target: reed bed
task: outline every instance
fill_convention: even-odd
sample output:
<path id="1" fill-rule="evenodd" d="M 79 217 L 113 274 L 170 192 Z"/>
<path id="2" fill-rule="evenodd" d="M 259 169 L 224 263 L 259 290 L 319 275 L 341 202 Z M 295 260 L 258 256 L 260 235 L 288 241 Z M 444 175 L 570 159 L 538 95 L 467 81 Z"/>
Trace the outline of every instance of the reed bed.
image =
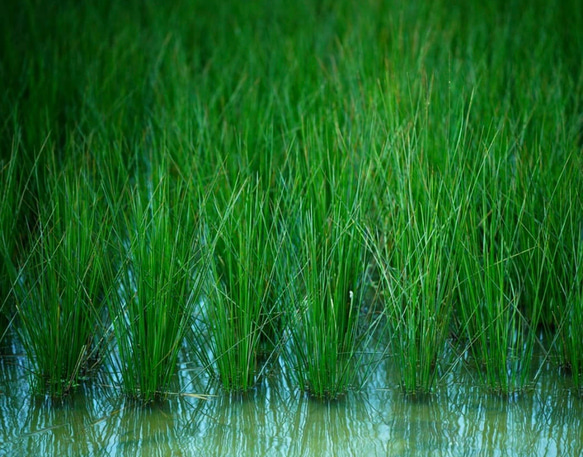
<path id="1" fill-rule="evenodd" d="M 319 398 L 337 398 L 366 380 L 366 373 L 385 357 L 399 366 L 401 389 L 410 396 L 431 392 L 458 363 L 476 374 L 485 390 L 507 395 L 528 391 L 545 361 L 552 361 L 581 389 L 582 258 L 583 132 L 582 9 L 579 1 L 480 3 L 376 0 L 356 2 L 224 2 L 213 8 L 203 2 L 107 2 L 5 2 L 0 18 L 3 90 L 0 99 L 1 234 L 2 339 L 11 325 L 22 340 L 36 392 L 59 396 L 71 391 L 99 360 L 123 393 L 146 402 L 163 398 L 176 374 L 178 350 L 229 391 L 248 391 L 282 366 L 296 388 Z"/>

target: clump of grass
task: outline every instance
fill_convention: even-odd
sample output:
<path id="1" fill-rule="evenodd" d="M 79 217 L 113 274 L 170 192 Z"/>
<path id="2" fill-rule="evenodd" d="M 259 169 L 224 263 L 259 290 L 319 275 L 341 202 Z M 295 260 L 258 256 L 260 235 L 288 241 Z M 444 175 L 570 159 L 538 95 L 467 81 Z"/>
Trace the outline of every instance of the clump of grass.
<path id="1" fill-rule="evenodd" d="M 573 384 L 579 391 L 580 395 L 583 395 L 583 357 L 581 354 L 581 328 L 583 328 L 583 293 L 581 285 L 583 280 L 583 257 L 581 253 L 582 250 L 580 246 L 576 252 L 575 258 L 576 266 L 575 274 L 572 286 L 569 288 L 563 320 L 559 329 L 560 334 L 559 339 L 560 354 L 562 367 L 566 368 L 567 372 L 571 374 L 573 380 Z"/>
<path id="2" fill-rule="evenodd" d="M 147 402 L 163 398 L 176 370 L 177 355 L 190 324 L 199 295 L 200 285 L 200 245 L 198 237 L 196 207 L 185 183 L 180 180 L 174 185 L 164 166 L 153 163 L 154 172 L 143 180 L 138 179 L 127 195 L 129 202 L 125 215 L 124 223 L 116 227 L 113 241 L 119 262 L 107 273 L 115 279 L 107 297 L 107 303 L 115 344 L 110 350 L 114 366 L 121 378 L 121 387 L 126 396 Z"/>
<path id="3" fill-rule="evenodd" d="M 488 386 L 493 390 L 505 394 L 510 394 L 523 389 L 530 367 L 529 363 L 532 359 L 525 350 L 525 335 L 527 330 L 522 324 L 523 322 L 519 308 L 519 295 L 518 288 L 508 277 L 508 269 L 511 265 L 510 260 L 489 255 L 484 258 L 484 265 L 479 257 L 465 253 L 463 264 L 463 276 L 462 317 L 473 354 Z"/>
<path id="4" fill-rule="evenodd" d="M 260 355 L 269 357 L 277 346 L 275 329 L 280 318 L 278 309 L 275 270 L 278 253 L 275 225 L 278 221 L 278 209 L 270 204 L 267 193 L 260 183 L 248 180 L 236 186 L 233 193 L 223 198 L 225 192 L 219 189 L 211 200 L 212 207 L 207 210 L 208 233 L 212 257 L 208 260 L 213 271 L 206 295 L 205 317 L 209 335 L 208 346 L 203 344 L 203 354 L 209 354 L 205 364 L 213 376 L 218 378 L 225 390 L 232 392 L 245 392 L 254 386 L 260 371 Z M 262 355 L 262 349 L 266 349 L 268 353 Z"/>
<path id="5" fill-rule="evenodd" d="M 388 326 L 392 352 L 396 357 L 403 391 L 408 395 L 423 395 L 430 392 L 437 375 L 439 359 L 449 333 L 452 312 L 453 266 L 449 259 L 450 241 L 448 228 L 436 220 L 436 214 L 427 207 L 416 210 L 408 205 L 399 210 L 383 230 L 383 239 L 376 242 L 376 260 Z"/>
<path id="6" fill-rule="evenodd" d="M 378 282 L 378 298 L 384 311 L 391 358 L 396 364 L 400 386 L 407 397 L 425 396 L 431 392 L 443 364 L 442 355 L 456 317 L 456 287 L 458 273 L 455 262 L 456 234 L 460 228 L 459 201 L 465 192 L 462 186 L 463 170 L 459 158 L 467 154 L 469 107 L 462 87 L 456 97 L 450 96 L 445 103 L 432 104 L 432 100 L 442 94 L 432 89 L 434 80 L 421 85 L 425 90 L 418 92 L 406 91 L 389 81 L 380 96 L 380 102 L 390 115 L 382 125 L 390 125 L 386 141 L 371 152 L 369 192 L 373 203 L 368 222 L 368 242 L 374 257 L 374 266 Z M 434 123 L 434 118 L 440 118 L 442 122 Z"/>
<path id="7" fill-rule="evenodd" d="M 466 203 L 461 206 L 463 217 L 457 242 L 459 248 L 455 260 L 460 270 L 459 279 L 460 318 L 467 337 L 470 350 L 486 383 L 491 390 L 507 395 L 523 391 L 530 381 L 538 321 L 540 314 L 540 302 L 535 301 L 529 305 L 528 317 L 521 305 L 521 297 L 524 290 L 525 279 L 519 270 L 518 260 L 530 253 L 530 248 L 519 244 L 523 222 L 526 217 L 524 201 L 514 184 L 514 170 L 507 167 L 506 159 L 498 154 L 496 140 L 493 141 L 475 172 Z"/>
<path id="8" fill-rule="evenodd" d="M 312 207 L 300 207 L 298 234 L 297 258 L 289 259 L 285 311 L 290 340 L 286 356 L 293 375 L 300 389 L 309 392 L 313 397 L 334 399 L 346 393 L 349 388 L 355 386 L 359 369 L 359 324 L 363 302 L 363 281 L 367 270 L 364 245 L 355 208 L 348 208 L 340 201 L 332 205 L 328 216 L 324 221 L 318 218 L 316 209 Z M 294 273 L 292 265 L 298 269 Z"/>
<path id="9" fill-rule="evenodd" d="M 104 239 L 106 223 L 102 217 L 99 199 L 91 185 L 91 178 L 84 173 L 77 174 L 76 170 L 67 168 L 59 173 L 53 169 L 48 170 L 51 193 L 45 205 L 39 202 L 37 231 L 33 234 L 29 252 L 15 280 L 18 332 L 27 356 L 34 391 L 38 394 L 59 398 L 71 392 L 89 368 L 96 350 L 95 339 L 99 328 L 103 283 L 100 246 Z"/>

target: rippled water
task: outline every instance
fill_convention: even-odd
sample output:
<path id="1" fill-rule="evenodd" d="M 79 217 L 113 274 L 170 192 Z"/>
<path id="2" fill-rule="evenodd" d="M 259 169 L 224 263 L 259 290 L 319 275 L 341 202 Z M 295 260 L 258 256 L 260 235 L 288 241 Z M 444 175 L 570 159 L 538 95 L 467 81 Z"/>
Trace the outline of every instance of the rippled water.
<path id="1" fill-rule="evenodd" d="M 464 367 L 442 379 L 434 395 L 422 400 L 404 399 L 398 388 L 390 361 L 380 367 L 362 392 L 353 392 L 338 402 L 324 403 L 312 400 L 291 388 L 278 375 L 268 379 L 252 393 L 244 397 L 227 396 L 219 392 L 205 400 L 189 394 L 197 393 L 186 364 L 177 383 L 183 394 L 170 397 L 163 405 L 141 407 L 123 401 L 112 387 L 94 384 L 59 406 L 31 398 L 22 356 L 0 357 L 0 455 L 15 456 L 254 456 L 451 456 L 583 456 L 583 400 L 573 393 L 568 378 L 559 376 L 550 364 L 533 390 L 516 398 L 506 399 L 487 394 L 469 370 Z"/>

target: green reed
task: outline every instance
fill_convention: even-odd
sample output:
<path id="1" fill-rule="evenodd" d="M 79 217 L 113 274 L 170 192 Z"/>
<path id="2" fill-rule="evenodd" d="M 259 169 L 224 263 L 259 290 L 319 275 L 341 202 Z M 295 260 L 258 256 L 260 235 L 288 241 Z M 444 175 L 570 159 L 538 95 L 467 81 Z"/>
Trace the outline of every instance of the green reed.
<path id="1" fill-rule="evenodd" d="M 46 2 L 5 0 L 0 18 L 1 77 L 0 128 L 1 170 L 2 264 L 2 305 L 11 320 L 6 290 L 17 285 L 20 314 L 42 290 L 46 307 L 60 280 L 70 233 L 92 232 L 98 251 L 83 260 L 106 268 L 105 292 L 109 303 L 104 340 L 126 393 L 151 399 L 161 395 L 173 375 L 175 350 L 187 333 L 207 368 L 234 390 L 256 384 L 262 369 L 261 352 L 274 360 L 279 353 L 297 385 L 317 396 L 338 396 L 356 381 L 361 361 L 360 338 L 380 321 L 362 315 L 368 269 L 377 272 L 394 353 L 405 392 L 430 390 L 443 363 L 438 350 L 448 343 L 464 361 L 468 350 L 488 385 L 498 391 L 519 391 L 537 378 L 529 375 L 536 346 L 579 376 L 576 326 L 580 300 L 581 114 L 583 83 L 580 53 L 583 27 L 580 1 L 568 0 L 495 2 L 429 1 L 301 2 L 296 4 L 259 0 L 250 5 L 227 1 L 216 6 L 197 0 L 186 2 Z M 64 229 L 68 205 L 58 202 L 74 190 L 74 173 L 58 171 L 71 160 L 99 173 L 92 190 L 79 192 L 79 207 L 107 206 L 106 222 L 96 226 L 88 209 L 69 219 L 87 228 Z M 193 303 L 202 283 L 207 287 L 199 309 Z M 185 316 L 197 317 L 194 335 Z M 24 336 L 30 320 L 18 318 Z M 151 158 L 163 154 L 167 163 Z"/>
<path id="2" fill-rule="evenodd" d="M 520 246 L 519 240 L 526 216 L 524 202 L 513 183 L 515 170 L 509 167 L 505 157 L 498 155 L 498 144 L 495 139 L 485 152 L 485 158 L 475 171 L 475 181 L 470 181 L 468 194 L 465 198 L 468 206 L 462 203 L 462 221 L 458 236 L 455 260 L 459 269 L 459 302 L 460 318 L 472 353 L 485 382 L 492 390 L 505 394 L 512 394 L 523 390 L 531 380 L 531 370 L 540 312 L 540 302 L 529 303 L 528 316 L 520 305 L 524 288 L 525 278 L 518 266 L 518 259 L 530 253 L 530 246 Z"/>
<path id="3" fill-rule="evenodd" d="M 164 166 L 160 164 L 160 171 L 139 179 L 128 190 L 127 197 L 129 201 L 123 224 L 114 227 L 113 248 L 117 253 L 118 262 L 110 266 L 108 276 L 112 278 L 112 287 L 107 296 L 107 301 L 112 331 L 115 338 L 109 350 L 116 371 L 113 375 L 115 381 L 119 381 L 125 395 L 147 402 L 163 398 L 177 369 L 176 360 L 184 338 L 190 326 L 201 286 L 200 253 L 196 207 L 186 185 L 179 180 L 174 186 Z"/>
<path id="4" fill-rule="evenodd" d="M 202 346 L 203 362 L 213 377 L 217 377 L 225 390 L 232 392 L 246 392 L 255 385 L 262 370 L 262 356 L 269 358 L 277 346 L 277 322 L 280 318 L 278 309 L 275 270 L 278 253 L 276 230 L 279 215 L 277 207 L 271 205 L 266 192 L 261 183 L 248 180 L 235 185 L 232 195 L 226 195 L 223 189 L 217 189 L 210 201 L 206 212 L 207 234 L 209 241 L 211 275 L 205 295 L 204 325 L 208 333 L 208 341 L 204 341 L 204 330 L 200 328 L 195 336 L 199 340 L 193 343 Z"/>
<path id="5" fill-rule="evenodd" d="M 559 303 L 552 307 L 557 329 L 556 335 L 559 363 L 566 373 L 570 374 L 574 387 L 579 390 L 579 395 L 583 394 L 583 356 L 580 349 L 581 339 L 581 330 L 583 323 L 583 221 L 579 210 L 582 204 L 581 197 L 581 188 L 576 185 L 569 179 L 564 188 L 557 190 L 557 198 L 561 201 L 556 205 L 562 207 L 563 218 L 555 225 L 553 232 L 562 249 L 558 249 L 558 260 L 554 266 L 557 271 L 556 277 L 561 281 L 556 286 L 557 292 L 555 296 L 557 301 L 564 297 Z"/>
<path id="6" fill-rule="evenodd" d="M 583 280 L 583 257 L 581 244 L 580 240 L 574 257 L 575 269 L 573 281 L 568 289 L 568 293 L 565 310 L 562 314 L 561 319 L 559 339 L 560 357 L 562 366 L 572 377 L 574 386 L 579 390 L 579 394 L 583 396 L 583 357 L 580 350 L 581 340 L 581 329 L 583 325 L 583 293 L 581 284 Z"/>
<path id="7" fill-rule="evenodd" d="M 349 388 L 357 386 L 361 357 L 359 350 L 362 330 L 359 326 L 363 304 L 365 274 L 367 270 L 364 243 L 358 223 L 358 209 L 347 207 L 343 202 L 334 202 L 325 220 L 320 219 L 316 209 L 312 206 L 298 207 L 298 245 L 291 247 L 293 252 L 283 273 L 287 284 L 284 302 L 287 326 L 290 338 L 286 358 L 293 377 L 300 388 L 317 398 L 336 398 L 346 393 Z"/>
<path id="8" fill-rule="evenodd" d="M 416 209 L 408 205 L 399 210 L 382 229 L 382 239 L 375 242 L 375 256 L 380 279 L 381 297 L 385 309 L 392 351 L 397 361 L 402 389 L 408 396 L 430 393 L 438 372 L 439 358 L 443 352 L 450 329 L 450 321 L 453 309 L 452 303 L 453 265 L 449 257 L 451 240 L 448 236 L 448 227 L 436 220 L 436 214 L 425 207 Z"/>
<path id="9" fill-rule="evenodd" d="M 105 237 L 107 223 L 90 176 L 74 169 L 65 168 L 63 172 L 47 170 L 51 193 L 45 202 L 38 202 L 38 227 L 31 235 L 30 248 L 14 282 L 19 336 L 26 352 L 35 393 L 56 398 L 66 395 L 78 384 L 97 358 L 97 344 L 104 287 L 102 272 L 102 247 Z"/>

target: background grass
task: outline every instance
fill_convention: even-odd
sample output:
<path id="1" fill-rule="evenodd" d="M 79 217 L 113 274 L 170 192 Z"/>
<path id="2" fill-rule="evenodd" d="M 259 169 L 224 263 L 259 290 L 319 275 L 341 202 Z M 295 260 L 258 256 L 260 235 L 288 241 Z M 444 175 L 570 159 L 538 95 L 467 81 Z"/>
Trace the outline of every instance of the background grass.
<path id="1" fill-rule="evenodd" d="M 580 51 L 583 47 L 583 7 L 578 0 L 489 2 L 303 1 L 204 2 L 160 0 L 88 3 L 27 0 L 2 2 L 0 18 L 1 63 L 0 130 L 2 201 L 2 301 L 4 321 L 0 336 L 13 324 L 23 339 L 42 330 L 27 326 L 18 297 L 21 318 L 13 321 L 15 289 L 29 298 L 42 283 L 44 298 L 33 305 L 46 307 L 60 289 L 33 269 L 61 250 L 64 231 L 50 227 L 76 219 L 84 231 L 96 230 L 99 249 L 94 260 L 108 271 L 101 285 L 111 304 L 96 339 L 105 341 L 108 329 L 116 329 L 110 352 L 123 368 L 149 342 L 161 350 L 154 367 L 121 376 L 149 399 L 164 390 L 175 363 L 174 351 L 185 335 L 203 365 L 217 367 L 242 340 L 210 313 L 213 282 L 205 280 L 204 307 L 190 306 L 193 264 L 214 281 L 214 303 L 243 303 L 253 341 L 267 337 L 264 331 L 285 315 L 269 353 L 290 357 L 298 386 L 318 396 L 336 396 L 355 382 L 358 363 L 350 368 L 352 382 L 344 381 L 345 368 L 334 367 L 340 353 L 358 361 L 353 328 L 373 328 L 377 310 L 385 314 L 390 352 L 399 362 L 405 392 L 429 391 L 447 362 L 440 359 L 440 348 L 451 344 L 459 354 L 471 354 L 468 370 L 479 369 L 486 387 L 505 394 L 522 390 L 537 379 L 531 370 L 538 347 L 581 384 L 581 342 L 575 327 L 583 315 L 581 298 L 583 75 Z M 145 310 L 156 326 L 177 307 L 176 294 L 184 298 L 171 336 L 140 343 L 128 338 Z M 92 211 L 76 213 L 67 195 L 80 195 L 85 180 L 92 190 L 80 203 L 103 205 L 106 217 L 100 227 Z M 56 276 L 82 273 L 81 251 L 73 248 L 52 266 Z M 347 322 L 332 318 L 329 303 L 342 304 L 352 291 Z M 245 389 L 256 381 L 254 344 L 246 357 Z M 314 348 L 330 345 L 325 370 L 304 364 L 316 360 Z M 205 350 L 203 338 L 214 328 L 216 352 Z M 361 291 L 374 285 L 379 285 L 376 300 Z M 154 379 L 149 388 L 136 379 L 143 375 Z M 135 305 L 133 318 L 121 319 Z"/>

